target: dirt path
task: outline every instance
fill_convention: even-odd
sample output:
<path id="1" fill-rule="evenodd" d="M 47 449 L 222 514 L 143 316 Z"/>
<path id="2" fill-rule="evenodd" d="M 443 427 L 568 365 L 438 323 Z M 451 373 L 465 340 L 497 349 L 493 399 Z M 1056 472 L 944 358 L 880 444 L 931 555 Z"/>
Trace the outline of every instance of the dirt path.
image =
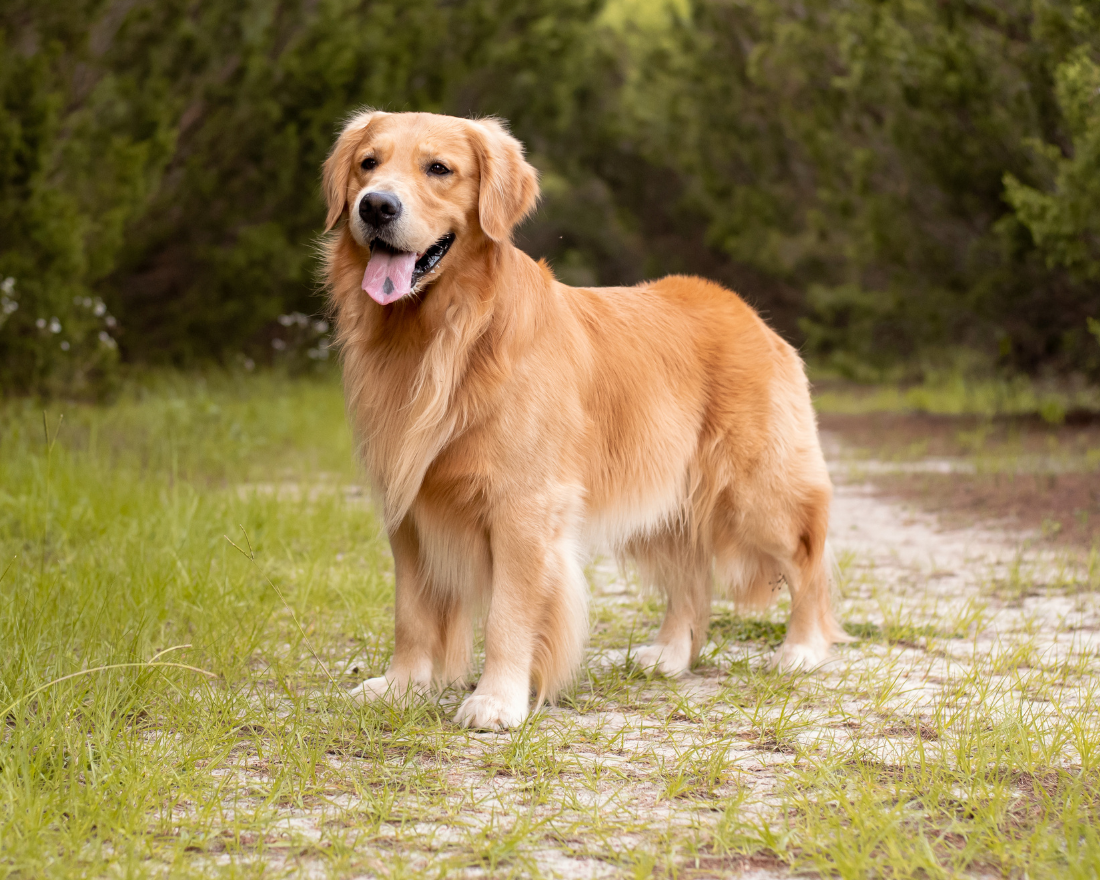
<path id="1" fill-rule="evenodd" d="M 679 681 L 649 680 L 625 664 L 626 645 L 641 643 L 659 623 L 659 604 L 643 597 L 607 562 L 592 567 L 594 635 L 588 667 L 575 689 L 523 730 L 507 735 L 471 734 L 446 723 L 408 735 L 421 744 L 396 743 L 388 772 L 349 753 L 331 756 L 331 793 L 324 803 L 285 809 L 279 832 L 268 839 L 289 869 L 310 876 L 477 876 L 634 877 L 658 872 L 676 876 L 790 877 L 782 838 L 793 778 L 831 755 L 873 755 L 885 767 L 902 766 L 919 754 L 956 762 L 939 738 L 945 714 L 979 706 L 984 717 L 1026 710 L 1037 723 L 1092 706 L 1100 642 L 1100 604 L 1077 557 L 1032 548 L 1028 536 L 985 526 L 944 529 L 934 517 L 882 498 L 862 478 L 869 465 L 843 462 L 836 439 L 828 438 L 837 486 L 831 536 L 843 573 L 838 599 L 840 619 L 862 639 L 838 649 L 829 664 L 809 676 L 785 678 L 764 672 L 765 659 L 781 637 L 785 610 L 747 622 L 719 605 L 712 635 L 696 674 Z M 332 846 L 348 854 L 339 865 L 316 854 Z M 449 718 L 463 694 L 450 692 L 443 698 Z M 259 771 L 245 764 L 236 771 L 262 785 Z M 1079 759 L 1069 742 L 1059 758 L 1069 766 Z"/>

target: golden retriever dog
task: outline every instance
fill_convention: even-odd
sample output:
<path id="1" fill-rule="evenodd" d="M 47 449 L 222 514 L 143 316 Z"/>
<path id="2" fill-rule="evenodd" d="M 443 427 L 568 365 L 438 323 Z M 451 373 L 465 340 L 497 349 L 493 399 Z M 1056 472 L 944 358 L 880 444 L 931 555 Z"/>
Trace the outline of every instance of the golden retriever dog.
<path id="1" fill-rule="evenodd" d="M 484 620 L 485 662 L 480 682 L 457 711 L 457 723 L 488 730 L 519 726 L 528 714 L 532 688 L 540 704 L 571 679 L 582 660 L 587 637 L 587 588 L 582 566 L 592 548 L 606 548 L 636 566 L 643 580 L 667 595 L 667 613 L 653 644 L 638 650 L 635 662 L 672 677 L 687 672 L 705 642 L 713 587 L 745 606 L 763 606 L 785 584 L 792 598 L 787 636 L 772 662 L 783 670 L 815 666 L 844 635 L 832 614 L 826 541 L 831 493 L 802 361 L 735 293 L 700 278 L 672 277 L 627 288 L 572 288 L 511 244 L 512 230 L 532 211 L 539 194 L 538 177 L 519 144 L 497 120 L 363 110 L 349 119 L 323 167 L 328 213 L 325 260 L 349 410 L 366 470 L 380 498 L 395 565 L 395 649 L 385 675 L 365 681 L 357 690 L 364 699 L 421 692 L 462 679 L 470 665 L 474 620 Z"/>

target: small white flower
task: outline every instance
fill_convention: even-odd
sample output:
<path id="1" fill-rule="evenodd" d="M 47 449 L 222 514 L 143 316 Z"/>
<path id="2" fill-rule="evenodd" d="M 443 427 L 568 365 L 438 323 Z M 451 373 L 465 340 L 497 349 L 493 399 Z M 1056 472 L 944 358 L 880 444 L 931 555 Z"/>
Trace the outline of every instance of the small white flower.
<path id="1" fill-rule="evenodd" d="M 58 318 L 55 316 L 50 319 L 49 325 L 49 329 L 51 333 L 56 334 L 61 332 L 62 326 Z"/>
<path id="2" fill-rule="evenodd" d="M 4 316 L 8 316 L 18 309 L 18 302 L 5 296 L 0 296 L 0 309 Z"/>
<path id="3" fill-rule="evenodd" d="M 39 329 L 45 329 L 47 325 L 46 319 L 42 318 L 38 318 L 35 322 L 36 327 Z"/>
<path id="4" fill-rule="evenodd" d="M 8 276 L 0 284 L 0 289 L 5 295 L 9 296 L 12 294 L 16 281 L 14 277 Z"/>
<path id="5" fill-rule="evenodd" d="M 276 338 L 272 340 L 271 344 L 274 349 L 278 351 L 286 350 L 286 342 L 281 339 Z"/>
<path id="6" fill-rule="evenodd" d="M 98 338 L 101 343 L 112 349 L 117 347 L 116 341 L 105 331 L 99 331 Z"/>
<path id="7" fill-rule="evenodd" d="M 288 327 L 292 324 L 294 320 L 292 316 L 288 314 L 278 316 L 278 323 L 284 327 Z"/>
<path id="8" fill-rule="evenodd" d="M 246 371 L 251 371 L 254 369 L 255 365 L 254 361 L 250 358 L 245 358 L 243 364 Z"/>
<path id="9" fill-rule="evenodd" d="M 102 317 L 106 312 L 106 307 L 102 300 L 97 299 L 94 304 L 93 310 L 93 314 L 97 317 Z"/>
<path id="10" fill-rule="evenodd" d="M 117 320 L 112 315 L 107 315 L 105 319 L 105 323 L 108 327 L 114 329 L 117 325 Z"/>
<path id="11" fill-rule="evenodd" d="M 317 320 L 313 325 L 314 331 L 320 334 L 328 332 L 330 326 L 328 322 L 323 320 Z"/>
<path id="12" fill-rule="evenodd" d="M 70 343 L 67 341 L 62 341 L 60 344 L 61 349 L 64 351 L 68 351 L 70 348 Z"/>

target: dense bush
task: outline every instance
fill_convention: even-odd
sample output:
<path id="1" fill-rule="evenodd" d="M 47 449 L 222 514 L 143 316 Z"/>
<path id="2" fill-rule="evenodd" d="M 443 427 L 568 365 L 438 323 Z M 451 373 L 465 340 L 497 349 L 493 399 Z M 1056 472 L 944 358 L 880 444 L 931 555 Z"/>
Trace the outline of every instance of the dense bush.
<path id="1" fill-rule="evenodd" d="M 735 286 L 808 351 L 855 375 L 936 364 L 945 348 L 968 348 L 983 362 L 1013 369 L 1100 372 L 1100 345 L 1088 322 L 1100 316 L 1100 15 L 1094 2 L 989 0 L 945 4 L 931 0 L 482 0 L 458 4 L 433 0 L 69 0 L 65 4 L 12 0 L 0 8 L 0 335 L 0 382 L 5 390 L 97 390 L 109 381 L 118 358 L 141 362 L 277 358 L 286 336 L 279 315 L 318 313 L 315 243 L 323 215 L 317 172 L 342 116 L 359 105 L 506 116 L 543 173 L 544 205 L 519 238 L 574 283 L 623 283 L 674 270 L 707 274 Z"/>

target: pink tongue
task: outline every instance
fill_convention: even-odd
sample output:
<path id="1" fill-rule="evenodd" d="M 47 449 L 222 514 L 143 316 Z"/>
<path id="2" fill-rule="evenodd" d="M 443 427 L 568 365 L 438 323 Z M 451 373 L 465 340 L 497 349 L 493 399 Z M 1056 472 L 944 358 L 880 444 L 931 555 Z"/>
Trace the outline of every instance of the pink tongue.
<path id="1" fill-rule="evenodd" d="M 411 279 L 417 257 L 416 253 L 410 252 L 392 253 L 377 246 L 373 251 L 363 277 L 362 287 L 378 304 L 387 305 L 411 292 Z"/>

